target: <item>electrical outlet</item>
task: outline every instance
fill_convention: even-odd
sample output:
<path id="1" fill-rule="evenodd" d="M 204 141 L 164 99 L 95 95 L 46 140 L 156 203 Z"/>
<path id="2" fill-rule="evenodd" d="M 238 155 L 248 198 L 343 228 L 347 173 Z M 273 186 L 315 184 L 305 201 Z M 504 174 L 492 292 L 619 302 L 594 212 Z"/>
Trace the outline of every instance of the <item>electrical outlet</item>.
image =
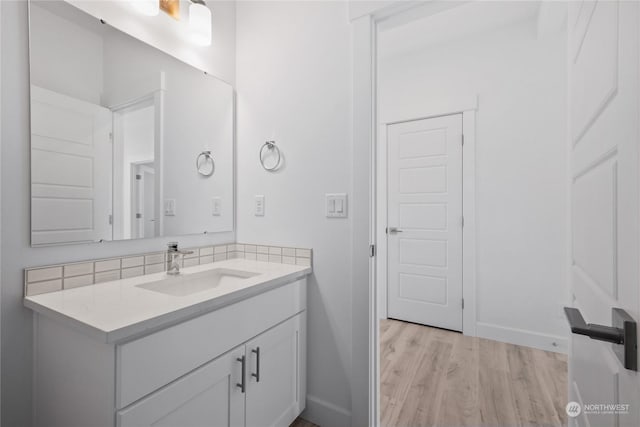
<path id="1" fill-rule="evenodd" d="M 265 196 L 263 195 L 256 195 L 255 198 L 255 207 L 254 212 L 255 216 L 264 216 L 265 214 Z"/>
<path id="2" fill-rule="evenodd" d="M 221 198 L 219 197 L 216 197 L 212 198 L 212 215 L 215 216 L 220 216 L 221 214 Z"/>
<path id="3" fill-rule="evenodd" d="M 167 216 L 175 216 L 176 214 L 176 200 L 174 199 L 165 199 L 164 202 L 164 215 Z"/>

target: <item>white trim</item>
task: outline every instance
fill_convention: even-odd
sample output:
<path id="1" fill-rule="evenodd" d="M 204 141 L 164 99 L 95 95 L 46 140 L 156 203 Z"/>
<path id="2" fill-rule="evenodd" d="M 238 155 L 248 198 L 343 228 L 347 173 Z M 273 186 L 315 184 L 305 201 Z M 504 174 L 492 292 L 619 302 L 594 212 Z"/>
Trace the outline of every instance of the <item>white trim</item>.
<path id="1" fill-rule="evenodd" d="M 476 111 L 463 111 L 463 136 L 464 140 L 463 151 L 463 216 L 464 220 L 463 235 L 463 298 L 464 302 L 463 317 L 463 335 L 475 336 L 477 331 L 477 313 L 476 295 L 477 291 L 476 276 L 476 203 L 475 199 L 476 177 L 475 169 L 476 159 L 475 151 L 476 141 Z"/>
<path id="2" fill-rule="evenodd" d="M 113 156 L 114 160 L 113 175 L 114 187 L 112 191 L 113 195 L 112 216 L 113 214 L 112 235 L 115 240 L 130 240 L 138 237 L 124 238 L 124 218 L 121 200 L 123 199 L 122 191 L 123 185 L 122 179 L 124 168 L 122 156 L 124 151 L 123 138 L 122 115 L 133 110 L 150 106 L 154 106 L 154 157 L 156 176 L 162 177 L 155 184 L 155 207 L 157 215 L 154 225 L 155 237 L 162 236 L 164 216 L 163 211 L 163 201 L 161 197 L 163 184 L 162 179 L 163 166 L 162 157 L 164 137 L 163 125 L 164 107 L 164 84 L 162 83 L 157 89 L 142 95 L 137 96 L 128 101 L 123 101 L 117 106 L 111 107 L 112 114 Z M 160 81 L 164 82 L 164 72 L 160 72 Z M 133 223 L 130 223 L 130 230 L 133 229 Z"/>
<path id="3" fill-rule="evenodd" d="M 306 407 L 304 411 L 300 416 L 302 418 L 320 426 L 351 426 L 351 414 L 348 410 L 311 395 L 307 395 L 306 402 Z"/>
<path id="4" fill-rule="evenodd" d="M 457 114 L 469 111 L 474 111 L 478 109 L 478 95 L 471 95 L 473 96 L 450 97 L 444 102 L 431 103 L 427 99 L 423 104 L 416 107 L 412 106 L 406 111 L 394 112 L 385 117 L 381 118 L 380 124 L 391 124 L 416 120 L 420 120 L 424 119 Z"/>
<path id="5" fill-rule="evenodd" d="M 483 338 L 491 339 L 497 341 L 549 351 L 566 354 L 568 349 L 568 337 L 546 334 L 515 328 L 507 327 L 485 322 L 477 322 L 477 336 Z"/>
<path id="6" fill-rule="evenodd" d="M 2 60 L 0 58 L 0 142 L 1 140 L 0 147 L 5 144 L 2 140 L 2 91 L 1 89 L 2 85 L 2 81 L 1 64 Z M 0 152 L 0 241 L 2 241 L 1 236 L 2 236 L 1 215 L 2 198 L 1 195 L 1 149 Z M 0 331 L 1 329 L 1 321 L 2 317 L 1 312 L 2 300 L 0 296 Z M 1 22 L 2 24 L 2 7 L 0 4 L 0 28 L 2 27 Z M 2 258 L 1 249 L 0 252 L 0 276 L 1 278 Z M 0 357 L 0 389 L 1 391 L 1 377 L 2 379 L 1 370 L 2 362 Z M 0 49 L 1 51 L 2 40 L 1 29 L 0 32 Z M 0 342 L 0 356 L 2 353 L 2 347 Z M 1 414 L 1 408 L 0 411 L 0 420 L 2 419 Z M 2 401 L 0 392 L 0 402 Z"/>
<path id="7" fill-rule="evenodd" d="M 376 272 L 378 258 L 374 252 L 369 259 L 369 272 L 368 276 L 369 294 L 368 302 L 369 314 L 369 319 L 374 319 L 373 324 L 369 323 L 369 345 L 376 350 L 372 352 L 369 348 L 368 369 L 368 386 L 374 390 L 369 399 L 375 399 L 375 403 L 371 404 L 371 400 L 368 401 L 368 415 L 367 420 L 371 426 L 371 420 L 375 420 L 373 425 L 377 426 L 380 419 L 380 362 L 380 348 L 379 341 L 380 333 L 379 328 L 381 323 L 376 319 L 380 316 L 376 315 L 376 305 L 379 298 Z M 370 87 L 372 92 L 370 109 L 371 113 L 371 139 L 369 143 L 370 150 L 369 171 L 369 241 L 371 245 L 377 245 L 377 236 L 376 232 L 377 220 L 376 206 L 378 202 L 376 196 L 377 181 L 376 170 L 377 155 L 376 142 L 378 138 L 377 131 L 377 58 L 377 42 L 378 26 L 375 22 L 370 29 L 371 42 L 370 49 L 372 59 L 370 64 L 371 70 L 371 78 Z"/>
<path id="8" fill-rule="evenodd" d="M 154 92 L 153 99 L 155 107 L 154 112 L 154 142 L 155 150 L 154 154 L 155 168 L 156 174 L 161 178 L 155 180 L 155 199 L 156 207 L 155 236 L 164 236 L 164 223 L 163 206 L 164 202 L 163 198 L 164 190 L 164 164 L 165 160 L 163 156 L 164 150 L 165 97 L 165 90 L 159 90 Z M 164 83 L 164 73 L 162 80 Z"/>
<path id="9" fill-rule="evenodd" d="M 373 144 L 375 131 L 375 106 L 374 68 L 375 24 L 371 16 L 364 16 L 352 22 L 353 65 L 352 70 L 353 105 L 352 164 L 352 194 L 350 223 L 351 227 L 352 336 L 351 367 L 351 426 L 377 426 L 378 420 L 378 331 L 374 267 L 375 258 L 369 258 L 369 244 L 375 244 L 372 216 L 375 216 L 371 192 L 375 185 L 372 164 L 375 151 Z"/>
<path id="10" fill-rule="evenodd" d="M 464 226 L 463 231 L 463 281 L 462 285 L 465 304 L 463 312 L 463 335 L 476 336 L 476 249 L 475 206 L 475 113 L 476 106 L 472 110 L 445 114 L 446 110 L 434 111 L 431 116 L 425 115 L 419 119 L 424 119 L 462 113 L 464 142 L 463 151 L 463 181 L 462 185 Z M 378 319 L 384 319 L 388 317 L 387 309 L 388 303 L 388 244 L 386 231 L 387 219 L 387 156 L 388 152 L 387 129 L 390 124 L 412 121 L 417 119 L 410 119 L 386 124 L 380 124 L 376 143 L 377 161 L 373 163 L 377 181 L 376 187 L 373 191 L 372 197 L 376 199 L 376 218 L 377 248 L 376 279 L 377 297 L 376 302 Z"/>
<path id="11" fill-rule="evenodd" d="M 387 196 L 388 184 L 387 178 L 388 166 L 387 131 L 388 124 L 379 125 L 378 137 L 376 142 L 377 160 L 374 173 L 376 173 L 377 180 L 376 191 L 376 205 L 377 219 L 376 223 L 377 241 L 377 251 L 376 274 L 378 319 L 386 319 L 388 316 L 388 294 L 387 289 L 388 283 L 388 243 L 386 231 L 387 217 Z"/>
<path id="12" fill-rule="evenodd" d="M 369 258 L 365 265 L 364 258 L 368 252 L 368 244 L 377 244 L 374 218 L 375 214 L 375 143 L 376 125 L 375 60 L 377 25 L 381 21 L 422 3 L 410 1 L 402 4 L 394 2 L 352 21 L 352 115 L 352 154 L 353 164 L 351 232 L 352 298 L 352 317 L 351 422 L 345 425 L 378 427 L 380 423 L 379 400 L 379 328 L 375 274 L 378 257 Z M 362 397 L 366 390 L 368 397 Z"/>
<path id="13" fill-rule="evenodd" d="M 149 75 L 143 78 L 125 82 L 114 91 L 108 93 L 104 102 L 111 110 L 123 110 L 130 106 L 139 104 L 152 96 L 156 91 L 166 91 L 166 80 L 164 71 L 160 71 Z"/>

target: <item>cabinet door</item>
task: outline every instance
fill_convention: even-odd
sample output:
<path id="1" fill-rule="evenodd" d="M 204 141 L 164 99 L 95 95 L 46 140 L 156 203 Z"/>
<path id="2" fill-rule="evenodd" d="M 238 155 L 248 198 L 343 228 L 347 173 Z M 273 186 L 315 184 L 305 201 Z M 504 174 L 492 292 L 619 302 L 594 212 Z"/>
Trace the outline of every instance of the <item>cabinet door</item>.
<path id="1" fill-rule="evenodd" d="M 248 363 L 246 406 L 246 427 L 288 427 L 304 408 L 306 392 L 305 376 L 306 360 L 306 339 L 305 335 L 306 323 L 306 312 L 303 312 L 265 332 L 246 344 L 246 351 Z"/>
<path id="2" fill-rule="evenodd" d="M 140 427 L 144 426 L 165 427 L 224 427 L 244 427 L 244 412 L 245 396 L 237 385 L 242 381 L 242 363 L 237 359 L 244 357 L 244 345 L 212 361 L 125 409 L 117 413 L 117 426 L 122 427 Z"/>

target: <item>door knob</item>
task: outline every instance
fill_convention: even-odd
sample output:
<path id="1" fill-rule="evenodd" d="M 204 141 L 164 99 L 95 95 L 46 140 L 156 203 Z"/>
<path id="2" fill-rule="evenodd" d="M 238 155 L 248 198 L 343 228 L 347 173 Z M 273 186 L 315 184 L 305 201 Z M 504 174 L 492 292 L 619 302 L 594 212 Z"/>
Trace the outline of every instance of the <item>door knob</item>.
<path id="1" fill-rule="evenodd" d="M 612 343 L 612 346 L 615 354 L 626 369 L 637 371 L 637 322 L 624 310 L 617 308 L 612 309 L 612 326 L 586 323 L 581 313 L 578 309 L 569 307 L 564 307 L 565 314 L 569 323 L 572 333 L 588 336 L 593 339 Z"/>
<path id="2" fill-rule="evenodd" d="M 387 233 L 391 234 L 400 233 L 404 231 L 395 227 L 390 227 L 388 228 L 387 229 Z"/>

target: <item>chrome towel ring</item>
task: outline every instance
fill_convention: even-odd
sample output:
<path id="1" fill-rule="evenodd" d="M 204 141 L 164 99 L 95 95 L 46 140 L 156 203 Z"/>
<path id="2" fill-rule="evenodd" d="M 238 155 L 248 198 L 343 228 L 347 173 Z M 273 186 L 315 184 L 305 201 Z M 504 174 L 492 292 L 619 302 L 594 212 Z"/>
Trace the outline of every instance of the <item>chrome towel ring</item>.
<path id="1" fill-rule="evenodd" d="M 212 176 L 215 170 L 215 161 L 212 156 L 211 151 L 207 150 L 201 152 L 196 159 L 196 168 L 198 173 L 203 176 L 207 177 Z"/>
<path id="2" fill-rule="evenodd" d="M 281 156 L 280 149 L 276 145 L 276 141 L 266 141 L 261 148 L 259 155 L 259 159 L 262 166 L 265 170 L 271 172 L 276 171 L 280 167 L 281 161 Z M 274 151 L 277 156 L 277 160 L 273 166 L 269 166 L 265 165 L 264 155 L 266 148 L 268 152 Z"/>

